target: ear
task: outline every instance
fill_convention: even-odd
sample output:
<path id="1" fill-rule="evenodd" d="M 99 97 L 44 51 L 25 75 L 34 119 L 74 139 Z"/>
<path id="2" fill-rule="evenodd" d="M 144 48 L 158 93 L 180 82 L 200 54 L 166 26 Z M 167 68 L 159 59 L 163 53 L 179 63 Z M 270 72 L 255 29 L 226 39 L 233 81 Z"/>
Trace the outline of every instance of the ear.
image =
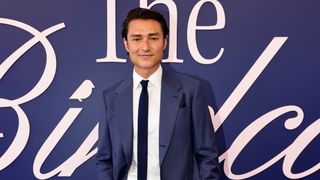
<path id="1" fill-rule="evenodd" d="M 123 37 L 123 41 L 126 51 L 129 52 L 128 45 L 128 43 L 126 39 L 124 38 Z"/>
<path id="2" fill-rule="evenodd" d="M 168 39 L 168 35 L 167 35 L 164 40 L 164 43 L 163 50 L 167 49 L 166 48 Z"/>

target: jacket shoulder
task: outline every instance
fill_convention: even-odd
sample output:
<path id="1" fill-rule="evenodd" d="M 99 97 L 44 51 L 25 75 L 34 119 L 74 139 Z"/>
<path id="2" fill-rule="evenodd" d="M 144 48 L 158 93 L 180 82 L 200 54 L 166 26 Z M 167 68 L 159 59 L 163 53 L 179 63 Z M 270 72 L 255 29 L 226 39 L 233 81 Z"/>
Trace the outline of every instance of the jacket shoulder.
<path id="1" fill-rule="evenodd" d="M 169 74 L 173 77 L 174 77 L 176 81 L 178 81 L 179 84 L 184 88 L 195 88 L 199 86 L 200 84 L 200 80 L 198 80 L 188 75 L 183 74 L 174 72 L 170 72 Z"/>
<path id="2" fill-rule="evenodd" d="M 119 93 L 130 84 L 131 79 L 128 77 L 125 78 L 121 80 L 109 87 L 103 90 L 103 94 L 104 98 L 109 99 L 115 96 Z"/>

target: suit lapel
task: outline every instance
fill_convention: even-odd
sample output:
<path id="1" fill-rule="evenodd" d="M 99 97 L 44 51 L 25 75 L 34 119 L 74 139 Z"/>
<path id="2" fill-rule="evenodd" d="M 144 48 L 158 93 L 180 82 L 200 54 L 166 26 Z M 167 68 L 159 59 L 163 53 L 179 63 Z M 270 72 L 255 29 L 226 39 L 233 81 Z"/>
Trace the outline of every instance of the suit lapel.
<path id="1" fill-rule="evenodd" d="M 132 96 L 132 87 L 133 85 L 132 78 L 128 78 L 122 82 L 115 91 L 116 95 L 117 93 L 117 97 L 115 100 L 114 105 L 116 113 L 117 119 L 117 130 L 123 148 L 127 163 L 131 164 L 132 159 L 133 137 L 133 119 Z"/>
<path id="2" fill-rule="evenodd" d="M 174 76 L 169 73 L 165 71 L 163 71 L 162 84 L 161 94 L 160 117 L 159 143 L 159 150 L 160 166 L 162 163 L 170 143 L 173 132 L 174 127 L 177 113 L 179 109 L 180 102 L 182 95 L 181 86 Z"/>
<path id="3" fill-rule="evenodd" d="M 162 163 L 170 143 L 174 128 L 177 113 L 179 109 L 180 102 L 182 97 L 181 85 L 180 84 L 173 75 L 163 70 L 161 94 L 160 116 L 159 143 L 160 147 L 159 150 L 159 154 L 160 166 Z M 117 96 L 114 102 L 114 110 L 117 117 L 116 122 L 117 126 L 117 130 L 124 152 L 126 158 L 127 164 L 131 164 L 132 159 L 133 137 L 133 101 L 132 93 L 133 84 L 132 77 L 129 77 L 122 82 L 115 91 Z"/>

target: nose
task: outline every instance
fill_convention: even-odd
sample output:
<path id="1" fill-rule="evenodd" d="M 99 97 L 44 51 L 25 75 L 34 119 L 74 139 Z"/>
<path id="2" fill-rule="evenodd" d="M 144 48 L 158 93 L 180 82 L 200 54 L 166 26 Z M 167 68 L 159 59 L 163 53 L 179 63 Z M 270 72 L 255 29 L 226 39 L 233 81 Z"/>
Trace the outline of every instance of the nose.
<path id="1" fill-rule="evenodd" d="M 141 50 L 142 49 L 144 51 L 149 51 L 150 49 L 150 44 L 148 40 L 149 39 L 144 39 L 142 42 Z"/>

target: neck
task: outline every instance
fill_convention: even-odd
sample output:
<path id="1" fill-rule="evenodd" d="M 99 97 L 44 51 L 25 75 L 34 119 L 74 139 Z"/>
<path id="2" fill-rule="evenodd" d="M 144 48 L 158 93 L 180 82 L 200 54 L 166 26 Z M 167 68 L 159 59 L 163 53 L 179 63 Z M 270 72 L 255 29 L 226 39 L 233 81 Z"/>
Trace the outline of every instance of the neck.
<path id="1" fill-rule="evenodd" d="M 149 69 L 140 69 L 135 67 L 134 70 L 135 68 L 135 72 L 145 79 L 148 79 L 159 67 L 159 65 L 158 65 L 154 67 Z"/>

